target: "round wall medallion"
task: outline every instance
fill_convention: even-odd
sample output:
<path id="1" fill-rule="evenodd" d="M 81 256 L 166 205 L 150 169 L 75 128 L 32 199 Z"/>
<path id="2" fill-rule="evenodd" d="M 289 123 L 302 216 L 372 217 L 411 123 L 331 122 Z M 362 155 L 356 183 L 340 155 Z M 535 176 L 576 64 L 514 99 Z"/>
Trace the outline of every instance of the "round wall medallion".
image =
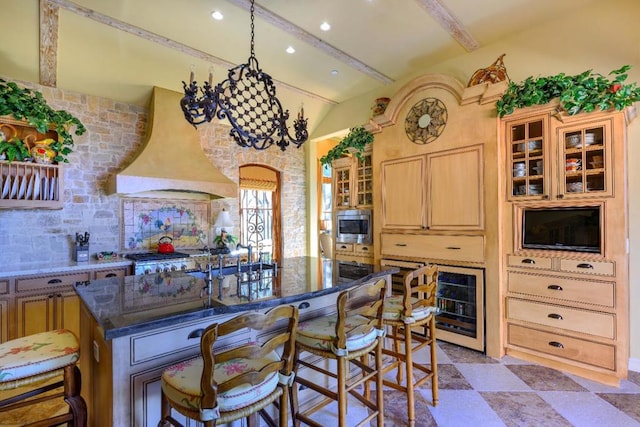
<path id="1" fill-rule="evenodd" d="M 447 118 L 447 110 L 443 102 L 436 98 L 425 98 L 414 105 L 407 115 L 405 123 L 405 128 L 407 135 L 412 142 L 419 144 L 425 144 L 433 141 L 440 136 L 446 126 Z"/>

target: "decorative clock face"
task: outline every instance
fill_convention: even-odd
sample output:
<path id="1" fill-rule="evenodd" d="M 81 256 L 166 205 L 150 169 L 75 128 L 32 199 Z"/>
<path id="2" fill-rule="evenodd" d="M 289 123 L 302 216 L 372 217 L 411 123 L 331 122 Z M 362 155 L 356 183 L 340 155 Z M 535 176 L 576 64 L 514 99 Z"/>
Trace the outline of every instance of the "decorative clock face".
<path id="1" fill-rule="evenodd" d="M 405 128 L 407 135 L 411 141 L 417 144 L 426 144 L 431 142 L 440 136 L 444 129 L 448 118 L 446 108 L 443 102 L 436 98 L 425 98 L 414 105 L 407 115 L 405 123 Z"/>

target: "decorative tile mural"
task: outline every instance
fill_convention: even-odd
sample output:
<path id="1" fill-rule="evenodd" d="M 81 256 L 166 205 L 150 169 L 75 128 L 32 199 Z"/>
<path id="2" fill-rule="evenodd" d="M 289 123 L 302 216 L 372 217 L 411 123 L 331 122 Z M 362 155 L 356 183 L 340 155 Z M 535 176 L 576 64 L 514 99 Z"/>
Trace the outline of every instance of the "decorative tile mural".
<path id="1" fill-rule="evenodd" d="M 123 226 L 121 247 L 128 251 L 153 251 L 157 250 L 159 240 L 164 236 L 170 236 L 175 249 L 188 249 L 201 248 L 206 245 L 209 226 L 210 210 L 210 205 L 209 201 L 188 200 L 146 199 L 124 198 L 122 202 L 122 220 Z"/>

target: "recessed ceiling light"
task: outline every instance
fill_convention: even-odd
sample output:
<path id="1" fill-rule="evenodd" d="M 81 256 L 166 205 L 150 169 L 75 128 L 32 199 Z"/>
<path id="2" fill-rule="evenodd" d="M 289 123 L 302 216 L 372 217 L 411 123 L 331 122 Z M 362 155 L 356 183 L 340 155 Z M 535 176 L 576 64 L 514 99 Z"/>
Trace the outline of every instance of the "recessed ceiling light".
<path id="1" fill-rule="evenodd" d="M 329 31 L 331 29 L 331 25 L 327 22 L 325 21 L 320 25 L 320 29 L 323 31 Z"/>
<path id="2" fill-rule="evenodd" d="M 338 70 L 335 70 L 335 69 L 331 71 L 331 74 L 335 76 L 336 75 L 338 75 Z"/>
<path id="3" fill-rule="evenodd" d="M 211 13 L 211 17 L 216 20 L 222 20 L 224 17 L 222 13 L 218 11 L 214 11 Z"/>
<path id="4" fill-rule="evenodd" d="M 291 54 L 295 53 L 295 49 L 291 46 L 289 46 L 288 48 L 287 46 L 286 52 L 290 54 Z"/>

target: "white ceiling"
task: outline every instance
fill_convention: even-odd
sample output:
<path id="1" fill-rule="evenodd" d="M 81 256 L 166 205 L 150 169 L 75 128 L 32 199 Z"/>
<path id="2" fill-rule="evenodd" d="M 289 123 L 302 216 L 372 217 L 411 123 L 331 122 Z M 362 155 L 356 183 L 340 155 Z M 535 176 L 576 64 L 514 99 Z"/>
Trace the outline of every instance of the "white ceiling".
<path id="1" fill-rule="evenodd" d="M 429 65 L 466 55 L 477 47 L 482 47 L 598 0 L 258 0 L 256 6 L 255 29 L 255 53 L 262 69 L 272 76 L 288 101 L 297 104 L 284 106 L 295 111 L 299 102 L 329 106 L 385 86 L 404 77 L 418 75 Z M 58 87 L 146 106 L 153 85 L 181 91 L 181 80 L 187 79 L 191 65 L 195 65 L 196 79 L 203 82 L 212 64 L 214 68 L 214 83 L 223 80 L 228 67 L 245 62 L 249 56 L 250 22 L 247 0 L 47 0 L 58 9 L 57 45 L 53 57 L 57 64 L 51 72 Z M 0 0 L 6 30 L 10 21 L 15 41 L 0 45 L 0 76 L 39 82 L 39 0 Z M 220 10 L 226 18 L 215 22 L 209 15 L 214 10 Z M 332 25 L 330 32 L 322 32 L 319 27 L 323 20 Z M 292 45 L 297 51 L 292 55 L 284 51 Z"/>

